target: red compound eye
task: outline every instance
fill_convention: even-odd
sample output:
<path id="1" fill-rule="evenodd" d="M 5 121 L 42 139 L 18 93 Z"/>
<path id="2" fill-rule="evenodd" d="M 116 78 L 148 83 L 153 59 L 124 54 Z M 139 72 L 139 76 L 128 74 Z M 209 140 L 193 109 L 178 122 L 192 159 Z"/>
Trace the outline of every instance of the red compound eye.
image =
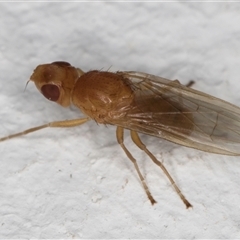
<path id="1" fill-rule="evenodd" d="M 42 94 L 49 100 L 51 101 L 55 101 L 55 102 L 59 99 L 60 93 L 59 87 L 57 85 L 51 84 L 45 84 L 47 85 L 43 85 L 41 89 Z"/>

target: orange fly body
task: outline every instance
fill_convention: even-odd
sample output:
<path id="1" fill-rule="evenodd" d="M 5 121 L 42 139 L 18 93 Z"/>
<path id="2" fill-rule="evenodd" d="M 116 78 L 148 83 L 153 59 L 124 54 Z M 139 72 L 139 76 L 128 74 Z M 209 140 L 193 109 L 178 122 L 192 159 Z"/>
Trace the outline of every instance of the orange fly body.
<path id="1" fill-rule="evenodd" d="M 156 76 L 144 73 L 131 71 L 127 72 L 90 71 L 85 73 L 80 69 L 72 66 L 66 62 L 52 62 L 54 63 L 40 65 L 36 68 L 30 78 L 35 84 L 39 91 L 49 100 L 57 103 L 64 107 L 74 104 L 87 116 L 84 118 L 62 121 L 51 122 L 37 127 L 31 128 L 19 133 L 0 138 L 1 141 L 24 135 L 48 127 L 71 127 L 78 126 L 92 119 L 99 123 L 114 125 L 116 126 L 116 136 L 118 142 L 128 157 L 133 163 L 145 191 L 152 204 L 156 203 L 149 189 L 139 168 L 136 160 L 128 150 L 124 143 L 124 129 L 129 130 L 134 143 L 149 156 L 152 161 L 161 168 L 188 209 L 192 206 L 182 193 L 164 166 L 146 147 L 140 139 L 138 133 L 142 133 L 165 139 L 178 144 L 207 152 L 235 156 L 240 155 L 240 108 L 222 100 L 180 84 L 178 80 L 172 81 Z"/>

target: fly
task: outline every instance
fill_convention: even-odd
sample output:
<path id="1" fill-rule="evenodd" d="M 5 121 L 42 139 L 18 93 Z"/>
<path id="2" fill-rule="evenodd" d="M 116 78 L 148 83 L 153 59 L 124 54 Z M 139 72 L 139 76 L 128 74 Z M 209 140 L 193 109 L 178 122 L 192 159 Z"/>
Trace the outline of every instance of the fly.
<path id="1" fill-rule="evenodd" d="M 148 187 L 135 159 L 126 147 L 124 143 L 124 129 L 129 130 L 133 142 L 142 150 L 146 153 L 155 164 L 161 168 L 188 209 L 192 206 L 182 193 L 169 173 L 162 163 L 152 154 L 142 142 L 138 134 L 141 133 L 165 139 L 172 142 L 185 146 L 212 153 L 236 156 L 240 154 L 240 108 L 220 99 L 190 88 L 181 84 L 178 80 L 172 81 L 156 76 L 144 73 L 131 71 L 127 72 L 113 72 L 93 70 L 85 73 L 80 69 L 72 66 L 66 62 L 52 62 L 54 63 L 40 65 L 36 68 L 30 78 L 35 84 L 39 91 L 49 100 L 57 103 L 64 107 L 67 107 L 73 104 L 79 108 L 87 117 L 70 120 L 52 122 L 17 133 L 0 139 L 2 141 L 27 134 L 44 128 L 53 127 L 74 127 L 85 123 L 90 120 L 94 120 L 98 123 L 116 125 L 116 137 L 119 144 L 133 164 L 149 199 L 152 204 L 156 203 Z"/>

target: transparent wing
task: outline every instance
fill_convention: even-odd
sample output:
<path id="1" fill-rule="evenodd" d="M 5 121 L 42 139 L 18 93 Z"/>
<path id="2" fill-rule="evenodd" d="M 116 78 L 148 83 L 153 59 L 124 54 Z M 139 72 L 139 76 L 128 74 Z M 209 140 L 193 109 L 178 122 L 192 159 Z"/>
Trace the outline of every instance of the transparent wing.
<path id="1" fill-rule="evenodd" d="M 222 100 L 195 90 L 182 85 L 177 81 L 172 81 L 160 77 L 138 72 L 117 72 L 130 80 L 131 87 L 134 91 L 134 100 L 131 105 L 120 109 L 121 113 L 118 118 L 111 120 L 111 123 L 128 129 L 162 138 L 178 144 L 208 152 L 230 155 L 240 155 L 240 108 Z"/>

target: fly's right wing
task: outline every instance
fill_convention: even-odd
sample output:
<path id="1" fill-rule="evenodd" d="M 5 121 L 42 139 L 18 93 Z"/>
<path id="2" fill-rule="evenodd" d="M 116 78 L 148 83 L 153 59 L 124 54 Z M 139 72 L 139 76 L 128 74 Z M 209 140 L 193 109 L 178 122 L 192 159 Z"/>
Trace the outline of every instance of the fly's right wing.
<path id="1" fill-rule="evenodd" d="M 240 155 L 240 108 L 220 99 L 214 97 L 187 87 L 181 84 L 177 81 L 173 81 L 145 73 L 135 72 L 117 72 L 129 81 L 134 93 L 134 102 L 129 106 L 122 107 L 119 111 L 122 111 L 121 117 L 111 120 L 110 124 L 114 124 L 125 128 L 165 139 L 181 145 L 197 149 L 208 152 L 230 155 Z"/>

